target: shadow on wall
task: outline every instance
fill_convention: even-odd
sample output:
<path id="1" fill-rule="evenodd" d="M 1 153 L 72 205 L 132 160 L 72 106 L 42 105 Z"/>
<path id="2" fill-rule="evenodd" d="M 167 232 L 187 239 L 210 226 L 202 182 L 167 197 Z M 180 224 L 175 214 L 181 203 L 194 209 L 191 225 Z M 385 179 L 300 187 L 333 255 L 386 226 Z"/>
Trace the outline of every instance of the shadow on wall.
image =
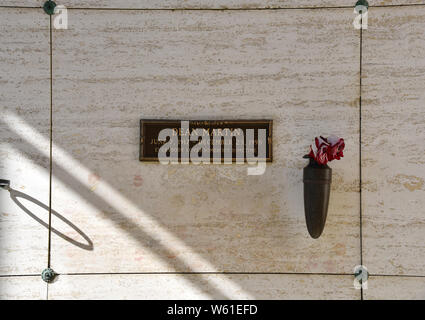
<path id="1" fill-rule="evenodd" d="M 134 225 L 134 231 L 128 231 L 130 236 L 143 245 L 147 243 L 153 244 L 157 249 L 158 257 L 170 265 L 176 270 L 188 270 L 190 271 L 180 273 L 183 278 L 216 299 L 227 299 L 231 298 L 218 288 L 215 284 L 206 280 L 202 284 L 192 279 L 190 274 L 194 272 L 186 262 L 177 257 L 172 263 L 164 257 L 174 254 L 173 252 L 157 240 L 152 238 L 148 233 Z M 109 205 L 102 197 L 90 192 L 82 192 L 82 190 L 90 191 L 86 187 L 79 182 L 73 175 L 66 170 L 58 163 L 53 161 L 55 169 L 55 178 L 63 182 L 67 187 L 76 192 L 84 199 L 88 201 L 97 208 L 104 208 Z M 18 201 L 17 198 L 22 198 L 33 202 L 48 211 L 48 207 L 39 201 L 23 193 L 16 190 L 10 189 L 10 196 L 15 203 L 31 217 L 44 226 L 48 228 L 47 224 L 37 217 Z M 56 230 L 52 228 L 52 232 L 60 236 L 64 239 L 74 244 L 87 250 L 93 250 L 93 245 L 90 239 L 79 229 L 63 216 L 52 210 L 52 215 L 56 216 L 77 231 L 89 243 L 86 245 L 69 238 Z M 23 137 L 19 144 L 13 145 L 17 150 L 23 154 L 40 152 L 32 144 Z M 119 222 L 125 225 L 133 225 L 132 221 L 123 215 L 119 215 L 120 217 Z M 13 129 L 8 123 L 3 122 L 13 133 Z M 113 217 L 110 217 L 112 221 L 115 221 Z M 159 250 L 162 254 L 158 254 Z"/>
<path id="2" fill-rule="evenodd" d="M 233 268 L 240 273 L 252 272 L 253 261 L 273 259 L 275 252 L 287 252 L 289 235 L 285 232 L 286 221 L 278 215 L 262 214 L 262 209 L 267 209 L 267 206 L 259 206 L 254 210 L 250 209 L 262 200 L 255 196 L 260 188 L 267 197 L 266 201 L 271 203 L 277 196 L 273 198 L 272 194 L 278 194 L 282 189 L 277 187 L 272 190 L 270 181 L 275 178 L 279 170 L 268 170 L 265 177 L 256 180 L 256 188 L 252 189 L 240 188 L 248 190 L 248 194 L 242 192 L 230 193 L 238 185 L 233 180 L 224 186 L 221 193 L 215 192 L 215 197 L 222 196 L 217 203 L 222 205 L 222 212 L 216 213 L 217 206 L 214 202 L 210 208 L 204 207 L 205 218 L 196 215 L 199 210 L 196 203 L 190 203 L 185 209 L 181 218 L 186 218 L 190 225 L 167 224 L 168 220 L 167 210 L 153 206 L 163 202 L 158 200 L 149 206 L 148 201 L 152 193 L 165 188 L 160 184 L 151 190 L 146 190 L 144 199 L 137 190 L 136 192 L 116 188 L 122 181 L 117 179 L 116 170 L 104 170 L 111 174 L 104 176 L 106 182 L 101 193 L 92 192 L 72 170 L 68 170 L 62 161 L 53 161 L 55 179 L 61 182 L 87 202 L 102 211 L 107 218 L 119 226 L 126 226 L 123 230 L 141 245 L 150 249 L 162 262 L 178 272 L 182 278 L 203 292 L 216 299 L 230 299 L 233 292 L 243 292 L 248 298 L 254 298 L 254 288 L 248 283 L 239 278 L 224 275 L 218 280 L 207 273 L 227 273 L 220 270 Z M 204 269 L 205 274 L 200 274 L 196 277 L 191 276 L 198 267 L 183 256 L 178 256 L 175 249 L 153 235 L 147 222 L 152 221 L 162 229 L 167 231 L 183 243 L 178 249 L 191 251 L 196 258 L 210 263 L 210 270 Z M 6 127 L 20 138 L 12 147 L 22 154 L 37 154 L 44 151 L 37 148 L 37 141 L 47 140 L 41 133 L 20 119 L 24 130 L 18 131 L 7 122 L 0 121 Z M 21 209 L 46 228 L 48 226 L 22 205 L 18 198 L 26 199 L 48 211 L 48 207 L 32 197 L 15 190 L 10 190 L 12 199 Z M 88 245 L 73 240 L 54 229 L 52 231 L 74 245 L 87 250 L 93 250 L 93 245 L 88 237 L 66 219 L 53 210 L 54 215 L 71 227 L 86 240 Z M 90 159 L 77 159 L 63 152 L 77 167 L 88 167 L 84 175 L 95 170 Z M 144 212 L 149 212 L 138 224 L 117 205 L 115 199 L 126 204 L 126 210 L 135 212 L 140 219 Z M 166 181 L 171 184 L 166 190 L 170 191 L 179 186 L 185 196 L 189 194 L 182 187 L 180 180 L 169 177 Z M 201 183 L 196 189 L 205 193 L 210 192 L 210 188 L 220 177 L 213 177 L 210 183 Z M 242 215 L 235 211 L 229 210 L 234 202 L 246 208 Z M 114 163 L 122 170 L 122 163 L 114 159 Z M 160 200 L 170 200 L 166 192 Z M 266 243 L 267 247 L 254 245 L 260 242 Z M 219 247 L 225 250 L 212 250 L 213 247 Z M 53 146 L 60 152 L 61 146 Z M 304 224 L 304 216 L 299 218 Z M 277 268 L 270 271 L 280 272 Z M 301 170 L 295 170 L 297 175 Z M 225 281 L 229 285 L 222 285 Z M 106 193 L 104 189 L 110 189 Z"/>
<path id="3" fill-rule="evenodd" d="M 84 239 L 86 243 L 80 242 L 73 239 L 64 234 L 52 227 L 51 229 L 53 233 L 72 244 L 82 249 L 91 251 L 93 248 L 93 243 L 87 235 L 80 229 L 70 221 L 60 214 L 52 209 L 52 214 L 61 220 L 70 227 L 74 230 Z M 21 209 L 32 218 L 39 223 L 48 229 L 49 227 L 47 223 L 46 223 L 34 214 L 19 201 L 18 198 L 21 198 L 29 201 L 44 209 L 48 212 L 49 211 L 49 207 L 36 199 L 26 194 L 16 190 L 9 188 L 10 196 L 13 202 Z"/>

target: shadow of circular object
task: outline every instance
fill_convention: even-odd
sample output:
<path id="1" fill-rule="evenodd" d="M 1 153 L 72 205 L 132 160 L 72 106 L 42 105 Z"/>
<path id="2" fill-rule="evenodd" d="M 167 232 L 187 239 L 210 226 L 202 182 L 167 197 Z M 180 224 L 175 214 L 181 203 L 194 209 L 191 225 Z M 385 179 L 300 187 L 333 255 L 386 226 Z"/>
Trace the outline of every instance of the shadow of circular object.
<path id="1" fill-rule="evenodd" d="M 87 243 L 79 242 L 71 238 L 52 227 L 51 231 L 63 239 L 76 246 L 85 250 L 93 251 L 93 243 L 87 235 L 75 225 L 70 221 L 57 212 L 53 210 L 51 210 L 52 215 L 54 215 L 65 223 L 78 233 Z M 43 221 L 35 215 L 18 200 L 18 198 L 26 199 L 31 202 L 48 211 L 49 211 L 49 207 L 42 203 L 36 199 L 26 194 L 16 190 L 9 188 L 11 200 L 27 214 L 39 223 L 48 229 L 49 228 L 48 224 Z"/>

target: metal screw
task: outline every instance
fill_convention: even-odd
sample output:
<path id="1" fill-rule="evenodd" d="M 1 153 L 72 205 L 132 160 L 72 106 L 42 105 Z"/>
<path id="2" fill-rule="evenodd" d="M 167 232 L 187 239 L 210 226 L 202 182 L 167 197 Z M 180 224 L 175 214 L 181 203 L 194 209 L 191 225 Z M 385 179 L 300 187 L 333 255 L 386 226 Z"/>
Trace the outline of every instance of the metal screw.
<path id="1" fill-rule="evenodd" d="M 47 268 L 43 270 L 41 276 L 44 282 L 45 281 L 47 283 L 52 283 L 56 276 L 56 274 L 54 270 L 50 268 Z"/>
<path id="2" fill-rule="evenodd" d="M 43 8 L 46 14 L 51 15 L 55 14 L 54 13 L 54 10 L 56 6 L 56 3 L 53 1 L 49 1 L 51 0 L 44 2 Z"/>
<path id="3" fill-rule="evenodd" d="M 0 187 L 6 190 L 9 190 L 10 188 L 10 180 L 8 180 L 0 179 Z"/>
<path id="4" fill-rule="evenodd" d="M 368 280 L 369 274 L 367 268 L 363 266 L 359 265 L 360 266 L 356 266 L 354 274 L 355 278 L 359 281 L 360 284 Z"/>
<path id="5" fill-rule="evenodd" d="M 360 6 L 366 6 L 364 7 L 369 8 L 369 6 L 368 1 L 364 0 L 358 0 L 355 5 L 355 7 Z"/>

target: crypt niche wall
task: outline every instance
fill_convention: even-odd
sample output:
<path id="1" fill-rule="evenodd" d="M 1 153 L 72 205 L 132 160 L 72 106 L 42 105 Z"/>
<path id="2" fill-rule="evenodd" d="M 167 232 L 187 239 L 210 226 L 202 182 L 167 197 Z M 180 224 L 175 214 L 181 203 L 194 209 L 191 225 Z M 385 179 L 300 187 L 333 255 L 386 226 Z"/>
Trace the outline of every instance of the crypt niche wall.
<path id="1" fill-rule="evenodd" d="M 1 148 L 1 177 L 10 178 L 14 192 L 1 191 L 0 296 L 30 298 L 248 298 L 361 299 L 363 294 L 353 288 L 353 268 L 362 262 L 372 274 L 363 298 L 391 298 L 396 286 L 400 298 L 423 296 L 424 254 L 423 201 L 423 164 L 417 154 L 423 154 L 422 72 L 424 65 L 423 6 L 382 8 L 380 2 L 371 3 L 368 29 L 361 32 L 353 27 L 353 3 L 329 1 L 265 3 L 282 8 L 278 10 L 256 10 L 261 7 L 249 1 L 233 1 L 229 7 L 243 10 L 199 10 L 197 3 L 125 2 L 68 2 L 68 30 L 50 29 L 50 19 L 41 8 L 18 8 L 16 2 L 1 1 L 2 48 L 0 62 L 2 72 L 0 136 Z M 247 176 L 247 165 L 164 165 L 139 162 L 139 122 L 140 118 L 183 119 L 273 119 L 273 161 L 262 176 Z M 314 136 L 335 133 L 345 138 L 346 146 L 343 160 L 331 163 L 334 173 L 328 217 L 324 233 L 317 241 L 309 237 L 304 219 L 302 169 L 307 163 L 302 158 Z M 48 288 L 38 275 L 46 266 L 49 251 L 52 268 L 61 275 Z M 41 222 L 47 223 L 50 195 L 53 213 L 51 247 L 48 251 L 48 232 Z M 201 8 L 210 9 L 219 4 L 203 0 Z M 50 137 L 52 132 L 52 172 L 50 176 Z M 192 10 L 141 10 L 151 8 Z M 408 152 L 402 152 L 400 145 L 407 146 Z M 285 7 L 307 7 L 294 10 Z"/>

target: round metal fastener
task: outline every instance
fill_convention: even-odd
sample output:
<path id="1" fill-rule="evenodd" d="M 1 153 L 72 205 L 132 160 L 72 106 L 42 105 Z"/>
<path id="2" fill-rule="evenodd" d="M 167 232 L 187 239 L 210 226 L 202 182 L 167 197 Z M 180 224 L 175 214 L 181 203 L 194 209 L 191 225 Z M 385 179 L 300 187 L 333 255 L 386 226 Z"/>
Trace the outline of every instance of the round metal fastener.
<path id="1" fill-rule="evenodd" d="M 55 14 L 54 13 L 54 10 L 56 6 L 56 3 L 53 1 L 49 1 L 51 0 L 44 2 L 43 8 L 46 14 L 51 15 Z"/>
<path id="2" fill-rule="evenodd" d="M 49 268 L 47 268 L 43 270 L 41 276 L 44 282 L 50 283 L 55 279 L 56 275 L 56 274 L 53 269 Z"/>
<path id="3" fill-rule="evenodd" d="M 367 268 L 361 265 L 355 267 L 354 277 L 359 280 L 360 283 L 363 283 L 363 281 L 367 281 L 369 276 L 369 272 L 368 272 Z"/>
<path id="4" fill-rule="evenodd" d="M 367 0 L 358 0 L 355 5 L 355 7 L 360 6 L 366 6 L 364 7 L 369 8 L 369 5 Z"/>
<path id="5" fill-rule="evenodd" d="M 10 180 L 0 179 L 0 187 L 7 190 L 10 188 Z"/>

